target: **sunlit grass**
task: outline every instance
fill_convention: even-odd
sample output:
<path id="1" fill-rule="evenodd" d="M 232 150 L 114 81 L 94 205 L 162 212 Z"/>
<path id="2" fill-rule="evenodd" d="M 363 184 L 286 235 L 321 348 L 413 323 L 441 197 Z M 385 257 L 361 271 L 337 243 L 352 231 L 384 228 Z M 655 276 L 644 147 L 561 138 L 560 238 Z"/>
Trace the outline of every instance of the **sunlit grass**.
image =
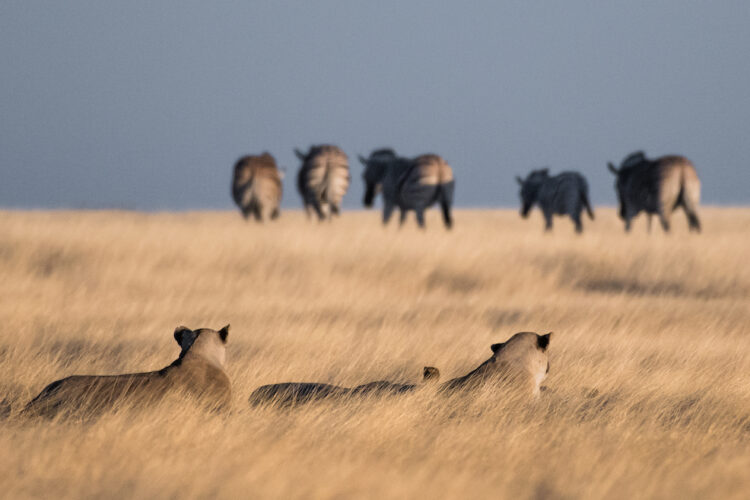
<path id="1" fill-rule="evenodd" d="M 672 234 L 646 233 L 645 221 L 637 220 L 632 234 L 626 236 L 612 209 L 600 209 L 582 236 L 575 236 L 570 220 L 556 219 L 553 234 L 543 234 L 541 215 L 522 222 L 515 211 L 456 211 L 454 231 L 445 232 L 436 211 L 429 214 L 426 232 L 417 231 L 413 219 L 403 228 L 381 228 L 378 212 L 346 213 L 332 223 L 307 222 L 300 212 L 285 212 L 275 224 L 245 223 L 237 213 L 142 214 L 122 212 L 0 212 L 0 397 L 12 405 L 11 416 L 0 423 L 0 489 L 5 497 L 238 497 L 565 498 L 743 498 L 750 489 L 750 209 L 703 208 L 703 234 L 689 235 L 682 214 L 675 215 Z M 234 385 L 233 412 L 220 417 L 194 409 L 183 400 L 172 400 L 146 411 L 122 407 L 94 421 L 23 421 L 16 412 L 50 381 L 75 373 L 101 374 L 158 369 L 170 363 L 180 352 L 171 335 L 177 325 L 218 328 L 231 322 L 227 368 Z M 370 381 L 419 382 L 423 365 L 439 366 L 444 380 L 466 372 L 490 356 L 489 345 L 522 330 L 555 331 L 550 348 L 551 369 L 541 401 L 534 405 L 506 399 L 489 389 L 467 397 L 444 397 L 429 389 L 402 397 L 319 404 L 290 411 L 248 407 L 247 396 L 261 384 L 288 381 L 317 381 L 350 386 Z"/>

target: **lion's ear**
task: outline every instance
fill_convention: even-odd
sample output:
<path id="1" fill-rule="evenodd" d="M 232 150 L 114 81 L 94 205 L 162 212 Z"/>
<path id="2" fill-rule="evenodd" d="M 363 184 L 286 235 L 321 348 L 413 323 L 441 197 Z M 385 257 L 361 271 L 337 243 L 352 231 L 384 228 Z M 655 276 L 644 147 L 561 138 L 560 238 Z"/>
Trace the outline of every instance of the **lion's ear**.
<path id="1" fill-rule="evenodd" d="M 553 332 L 550 332 L 544 335 L 538 335 L 537 342 L 538 340 L 538 346 L 542 351 L 546 351 L 547 348 L 549 344 L 552 333 Z"/>
<path id="2" fill-rule="evenodd" d="M 179 326 L 175 329 L 174 333 L 174 337 L 177 343 L 182 347 L 182 343 L 185 333 L 191 331 L 190 329 L 184 326 Z"/>
<path id="3" fill-rule="evenodd" d="M 427 382 L 428 381 L 436 381 L 440 379 L 440 373 L 437 367 L 425 366 L 423 369 L 423 381 Z"/>
<path id="4" fill-rule="evenodd" d="M 491 344 L 491 349 L 494 354 L 497 354 L 503 347 L 505 343 L 497 343 L 492 345 Z"/>
<path id="5" fill-rule="evenodd" d="M 230 327 L 230 325 L 228 324 L 225 326 L 218 332 L 221 340 L 223 343 L 226 343 Z"/>

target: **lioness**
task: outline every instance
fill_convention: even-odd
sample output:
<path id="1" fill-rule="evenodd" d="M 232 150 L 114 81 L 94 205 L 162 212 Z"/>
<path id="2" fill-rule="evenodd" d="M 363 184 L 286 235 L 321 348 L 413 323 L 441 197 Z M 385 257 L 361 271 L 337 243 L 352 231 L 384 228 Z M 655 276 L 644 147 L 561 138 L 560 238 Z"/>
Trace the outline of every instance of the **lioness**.
<path id="1" fill-rule="evenodd" d="M 211 408 L 227 408 L 231 401 L 231 383 L 224 370 L 225 358 L 225 347 L 229 330 L 229 324 L 218 331 L 206 328 L 192 330 L 181 325 L 174 330 L 174 337 L 181 349 L 178 359 L 168 366 L 157 371 L 117 375 L 75 375 L 51 383 L 22 409 L 22 415 L 53 417 L 62 411 L 69 412 L 94 413 L 113 407 L 116 403 L 125 399 L 143 404 L 156 402 L 169 393 L 185 393 L 198 397 Z"/>
<path id="2" fill-rule="evenodd" d="M 531 332 L 521 332 L 513 335 L 510 339 L 503 343 L 498 343 L 491 346 L 493 356 L 466 375 L 451 380 L 441 385 L 441 390 L 462 390 L 471 389 L 489 382 L 498 384 L 510 389 L 518 390 L 522 393 L 527 392 L 534 397 L 538 397 L 540 393 L 540 385 L 549 371 L 549 365 L 547 350 L 552 332 L 542 335 Z"/>
<path id="3" fill-rule="evenodd" d="M 268 403 L 272 403 L 282 406 L 288 406 L 337 397 L 366 396 L 381 396 L 399 394 L 413 391 L 420 386 L 413 384 L 399 384 L 386 381 L 376 381 L 350 388 L 320 383 L 284 383 L 265 385 L 256 389 L 249 397 L 249 403 L 254 406 Z M 439 379 L 439 371 L 436 367 L 427 367 L 423 368 L 423 382 L 434 383 Z"/>

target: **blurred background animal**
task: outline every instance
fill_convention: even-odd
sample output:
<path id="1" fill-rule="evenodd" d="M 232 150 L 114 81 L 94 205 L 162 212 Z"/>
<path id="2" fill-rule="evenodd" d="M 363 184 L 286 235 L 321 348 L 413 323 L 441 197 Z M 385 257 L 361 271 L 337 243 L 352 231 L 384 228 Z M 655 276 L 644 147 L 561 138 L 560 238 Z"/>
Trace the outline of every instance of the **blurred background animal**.
<path id="1" fill-rule="evenodd" d="M 631 220 L 643 210 L 648 216 L 648 227 L 650 232 L 652 215 L 657 215 L 665 232 L 670 231 L 670 220 L 672 212 L 681 206 L 686 214 L 690 231 L 700 232 L 701 226 L 697 211 L 700 200 L 701 184 L 694 166 L 686 157 L 675 155 L 669 155 L 654 159 L 648 159 L 643 151 L 637 151 L 627 156 L 618 168 L 608 162 L 608 168 L 617 177 L 615 186 L 620 205 L 619 214 L 625 224 L 625 230 L 630 231 Z"/>
<path id="2" fill-rule="evenodd" d="M 309 217 L 312 210 L 318 215 L 319 220 L 331 219 L 333 215 L 339 215 L 342 200 L 348 189 L 350 182 L 350 176 L 347 156 L 339 147 L 332 145 L 311 146 L 306 154 L 295 148 L 295 154 L 302 162 L 297 179 L 298 190 L 303 200 L 304 208 Z"/>
<path id="3" fill-rule="evenodd" d="M 437 202 L 441 206 L 445 227 L 450 229 L 453 223 L 451 211 L 455 185 L 452 168 L 439 156 L 434 154 L 425 154 L 412 159 L 398 157 L 394 151 L 386 148 L 373 151 L 368 159 L 359 156 L 360 162 L 366 167 L 363 175 L 366 185 L 364 200 L 365 207 L 371 207 L 377 193 L 382 191 L 384 204 L 383 213 L 383 223 L 387 224 L 395 207 L 400 209 L 400 224 L 404 223 L 408 210 L 414 210 L 419 227 L 424 227 L 424 210 Z"/>
<path id="4" fill-rule="evenodd" d="M 562 172 L 554 176 L 549 176 L 549 170 L 545 168 L 538 170 L 534 170 L 524 179 L 517 175 L 516 179 L 520 187 L 521 207 L 521 214 L 525 219 L 535 203 L 542 210 L 545 221 L 545 230 L 552 230 L 552 220 L 554 215 L 569 215 L 574 222 L 576 232 L 581 233 L 583 229 L 581 214 L 584 208 L 593 221 L 594 215 L 588 196 L 588 185 L 584 177 L 579 172 Z"/>
<path id="5" fill-rule="evenodd" d="M 280 213 L 280 204 L 283 192 L 282 179 L 284 174 L 279 169 L 273 156 L 266 151 L 260 155 L 252 155 L 244 156 L 235 163 L 232 185 L 232 195 L 235 202 L 246 219 L 252 215 L 257 221 L 261 222 L 267 219 L 276 219 Z"/>

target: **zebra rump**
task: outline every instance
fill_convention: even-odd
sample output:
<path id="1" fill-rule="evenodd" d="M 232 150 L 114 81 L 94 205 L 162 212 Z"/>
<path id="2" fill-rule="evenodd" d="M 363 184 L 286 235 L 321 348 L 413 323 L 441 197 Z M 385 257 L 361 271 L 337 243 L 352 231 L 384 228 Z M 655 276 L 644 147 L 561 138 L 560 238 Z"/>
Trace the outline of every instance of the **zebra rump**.
<path id="1" fill-rule="evenodd" d="M 627 156 L 622 162 L 620 168 L 616 168 L 612 163 L 608 163 L 609 170 L 617 177 L 615 186 L 620 205 L 619 214 L 624 221 L 626 231 L 630 230 L 632 219 L 642 211 L 648 214 L 648 226 L 650 231 L 651 215 L 657 215 L 665 232 L 670 230 L 670 218 L 675 209 L 682 207 L 686 214 L 690 231 L 700 232 L 701 226 L 697 211 L 700 200 L 701 184 L 694 166 L 686 157 L 675 155 L 664 156 L 653 160 L 646 157 L 644 151 L 637 151 Z"/>
<path id="2" fill-rule="evenodd" d="M 408 210 L 414 210 L 419 226 L 424 228 L 424 210 L 437 202 L 441 205 L 445 227 L 450 229 L 453 223 L 451 211 L 455 185 L 452 169 L 440 156 L 433 154 L 425 154 L 412 159 L 398 157 L 392 149 L 380 149 L 372 152 L 369 158 L 359 157 L 360 162 L 365 166 L 364 178 L 366 183 L 364 202 L 365 207 L 371 207 L 377 191 L 382 191 L 384 200 L 383 223 L 387 224 L 395 207 L 400 208 L 400 223 L 403 224 Z"/>
<path id="3" fill-rule="evenodd" d="M 517 175 L 516 180 L 520 186 L 521 208 L 522 217 L 526 217 L 535 203 L 542 210 L 545 220 L 545 230 L 551 230 L 553 215 L 569 215 L 574 222 L 576 232 L 582 232 L 581 212 L 585 209 L 592 220 L 594 219 L 594 213 L 588 198 L 588 186 L 584 177 L 579 172 L 563 172 L 554 176 L 550 176 L 547 168 L 532 171 L 524 180 Z"/>
<path id="4" fill-rule="evenodd" d="M 314 211 L 320 220 L 329 219 L 334 215 L 339 215 L 341 202 L 348 189 L 350 182 L 350 175 L 347 155 L 338 146 L 328 145 L 317 145 L 310 148 L 307 154 L 295 149 L 295 153 L 302 162 L 297 179 L 297 186 L 308 216 Z"/>
<path id="5" fill-rule="evenodd" d="M 279 216 L 279 208 L 283 191 L 282 182 L 283 174 L 277 167 L 274 157 L 265 151 L 260 155 L 250 155 L 242 157 L 235 163 L 232 187 L 232 197 L 246 219 L 252 214 L 257 221 L 262 221 L 266 218 L 274 219 Z"/>

